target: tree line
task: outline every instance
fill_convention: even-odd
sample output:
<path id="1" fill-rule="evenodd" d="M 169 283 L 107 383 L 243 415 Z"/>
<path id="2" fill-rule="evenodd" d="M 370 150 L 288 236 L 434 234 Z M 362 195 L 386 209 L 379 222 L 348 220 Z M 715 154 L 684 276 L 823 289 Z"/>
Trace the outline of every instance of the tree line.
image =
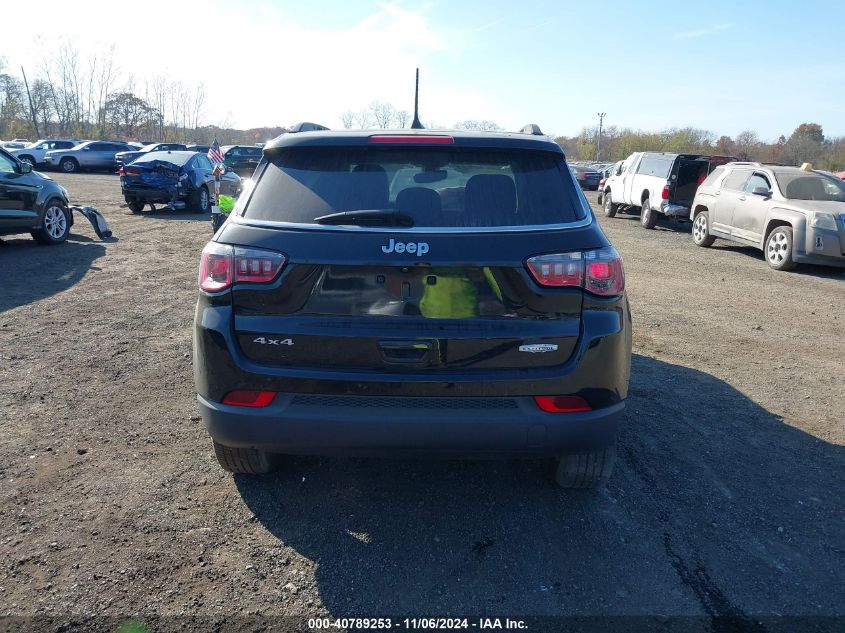
<path id="1" fill-rule="evenodd" d="M 728 155 L 744 160 L 795 165 L 810 162 L 818 169 L 825 169 L 836 172 L 845 170 L 845 137 L 825 138 L 822 126 L 815 123 L 802 123 L 788 136 L 782 135 L 774 142 L 763 141 L 755 131 L 744 131 L 733 137 L 725 135 L 719 136 L 710 131 L 691 127 L 670 129 L 658 132 L 646 132 L 612 126 L 602 130 L 599 152 L 599 160 L 609 162 L 621 161 L 635 151 L 650 151 L 683 152 Z M 598 127 L 585 127 L 578 136 L 572 137 L 561 136 L 555 139 L 564 150 L 568 158 L 575 160 L 596 160 L 598 140 Z"/>
<path id="2" fill-rule="evenodd" d="M 341 123 L 344 129 L 400 129 L 409 128 L 414 118 L 409 111 L 400 109 L 388 102 L 374 101 L 365 107 L 358 110 L 347 110 L 340 114 Z M 493 121 L 485 120 L 466 120 L 453 124 L 452 129 L 491 131 L 499 131 L 503 129 Z M 445 127 L 435 123 L 425 122 L 424 127 L 428 129 L 441 129 Z"/>
<path id="3" fill-rule="evenodd" d="M 222 144 L 263 142 L 286 131 L 282 126 L 237 130 L 225 121 L 218 125 L 204 125 L 205 85 L 169 80 L 160 74 L 140 81 L 121 72 L 115 61 L 114 46 L 86 56 L 81 55 L 72 44 L 61 42 L 25 80 L 0 58 L 0 139 L 53 137 L 209 143 L 216 137 Z M 813 163 L 815 167 L 835 171 L 845 170 L 845 137 L 827 138 L 817 123 L 802 123 L 787 137 L 783 134 L 774 142 L 765 142 L 754 131 L 745 131 L 731 137 L 692 127 L 670 129 L 658 132 L 646 132 L 612 126 L 603 129 L 599 143 L 598 127 L 585 127 L 578 136 L 555 138 L 571 160 L 587 160 L 620 161 L 635 151 L 658 151 L 726 154 L 745 160 L 790 164 Z M 412 115 L 388 102 L 374 101 L 364 108 L 345 111 L 339 116 L 344 129 L 382 129 L 411 127 Z M 503 129 L 490 120 L 466 120 L 453 124 L 454 129 L 498 131 Z M 426 122 L 425 128 L 438 129 L 445 126 Z"/>
<path id="4" fill-rule="evenodd" d="M 58 137 L 88 139 L 120 138 L 127 140 L 150 139 L 177 142 L 208 140 L 203 132 L 202 119 L 206 95 L 204 85 L 169 80 L 161 74 L 138 82 L 133 76 L 122 73 L 115 63 L 114 46 L 87 56 L 82 56 L 72 44 L 60 42 L 53 55 L 44 58 L 40 66 L 30 70 L 26 77 L 12 69 L 0 57 L 0 138 L 15 138 Z"/>

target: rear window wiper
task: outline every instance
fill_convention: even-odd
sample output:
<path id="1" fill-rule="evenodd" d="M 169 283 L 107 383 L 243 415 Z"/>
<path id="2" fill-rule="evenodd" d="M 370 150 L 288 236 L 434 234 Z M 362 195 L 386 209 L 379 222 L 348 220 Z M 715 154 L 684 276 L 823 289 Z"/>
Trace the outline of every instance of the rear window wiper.
<path id="1" fill-rule="evenodd" d="M 414 226 L 414 218 L 407 214 L 391 209 L 366 209 L 360 210 L 337 212 L 314 218 L 315 223 L 329 225 L 382 225 L 387 226 L 410 227 Z"/>

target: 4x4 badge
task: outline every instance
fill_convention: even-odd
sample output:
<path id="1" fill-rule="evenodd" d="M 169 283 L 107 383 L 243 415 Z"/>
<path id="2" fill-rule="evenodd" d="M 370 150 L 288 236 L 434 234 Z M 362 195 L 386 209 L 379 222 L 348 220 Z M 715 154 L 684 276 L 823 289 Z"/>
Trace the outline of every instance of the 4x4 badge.
<path id="1" fill-rule="evenodd" d="M 553 352 L 558 350 L 558 344 L 546 344 L 537 343 L 533 344 L 527 344 L 518 346 L 520 352 L 536 353 L 540 353 Z"/>
<path id="2" fill-rule="evenodd" d="M 295 345 L 291 338 L 279 339 L 268 338 L 263 336 L 261 336 L 254 339 L 252 343 L 256 343 L 264 345 L 270 345 L 279 346 L 284 345 L 291 346 Z"/>

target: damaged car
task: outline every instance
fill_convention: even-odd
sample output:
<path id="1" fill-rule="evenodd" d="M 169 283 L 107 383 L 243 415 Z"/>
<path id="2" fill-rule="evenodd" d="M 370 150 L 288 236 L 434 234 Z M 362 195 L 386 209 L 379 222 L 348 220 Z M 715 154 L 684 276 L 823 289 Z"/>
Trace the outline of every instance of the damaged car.
<path id="1" fill-rule="evenodd" d="M 119 174 L 123 196 L 132 213 L 140 213 L 148 203 L 154 211 L 156 203 L 171 209 L 185 209 L 198 213 L 207 213 L 212 205 L 214 186 L 213 165 L 206 155 L 187 151 L 163 151 L 146 153 L 142 157 L 120 169 Z M 241 178 L 228 168 L 220 177 L 220 194 L 237 197 L 241 189 Z"/>
<path id="2" fill-rule="evenodd" d="M 189 149 L 186 145 L 179 143 L 153 143 L 146 145 L 140 149 L 132 151 L 118 152 L 115 156 L 115 161 L 118 167 L 128 164 L 136 160 L 146 153 L 157 151 L 183 151 Z"/>

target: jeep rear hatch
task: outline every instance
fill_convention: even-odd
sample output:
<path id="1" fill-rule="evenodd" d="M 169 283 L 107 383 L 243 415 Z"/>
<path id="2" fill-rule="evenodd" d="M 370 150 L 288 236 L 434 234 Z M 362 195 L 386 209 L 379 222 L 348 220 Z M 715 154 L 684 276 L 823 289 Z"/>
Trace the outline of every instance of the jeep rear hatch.
<path id="1" fill-rule="evenodd" d="M 579 338 L 585 270 L 591 265 L 585 252 L 608 247 L 603 235 L 591 226 L 591 216 L 560 153 L 512 149 L 429 146 L 409 148 L 398 142 L 382 142 L 363 147 L 294 147 L 273 153 L 257 175 L 258 181 L 242 214 L 221 233 L 221 242 L 251 247 L 232 251 L 234 326 L 242 352 L 251 360 L 267 365 L 323 369 L 435 372 L 529 368 L 563 364 L 570 358 Z M 273 253 L 283 253 L 282 271 L 270 283 L 238 282 L 238 272 L 274 270 L 263 261 Z"/>

